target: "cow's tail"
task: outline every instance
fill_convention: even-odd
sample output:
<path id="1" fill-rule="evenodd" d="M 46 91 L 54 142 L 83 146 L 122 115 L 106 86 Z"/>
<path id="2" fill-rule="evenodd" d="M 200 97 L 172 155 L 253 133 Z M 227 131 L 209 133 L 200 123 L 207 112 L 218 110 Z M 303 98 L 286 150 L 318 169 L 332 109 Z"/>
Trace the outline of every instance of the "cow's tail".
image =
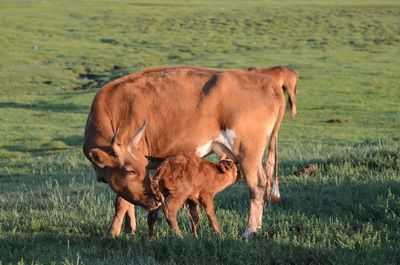
<path id="1" fill-rule="evenodd" d="M 291 87 L 285 87 L 284 89 L 288 94 L 287 107 L 286 111 L 291 113 L 292 118 L 295 118 L 297 114 L 296 99 L 296 88 L 299 81 L 300 76 L 297 70 L 290 68 L 288 68 L 283 71 L 286 71 L 285 76 L 290 76 L 289 72 L 290 73 L 292 73 L 296 76 L 296 80 L 287 84 Z"/>
<path id="2" fill-rule="evenodd" d="M 285 97 L 283 91 L 279 87 L 274 87 L 275 92 L 279 99 L 279 110 L 278 115 L 271 133 L 268 151 L 266 158 L 266 163 L 267 185 L 267 202 L 271 201 L 276 202 L 280 201 L 279 183 L 278 174 L 278 134 L 280 126 L 284 117 L 285 111 Z M 272 193 L 271 192 L 271 182 L 273 182 Z"/>

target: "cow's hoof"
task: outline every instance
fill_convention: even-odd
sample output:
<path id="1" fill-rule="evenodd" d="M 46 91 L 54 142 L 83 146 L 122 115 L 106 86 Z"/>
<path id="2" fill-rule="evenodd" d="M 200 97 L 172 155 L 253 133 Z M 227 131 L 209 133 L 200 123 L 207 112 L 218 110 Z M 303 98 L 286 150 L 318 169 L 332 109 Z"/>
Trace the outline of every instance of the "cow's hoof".
<path id="1" fill-rule="evenodd" d="M 106 238 L 113 239 L 117 238 L 117 237 L 121 234 L 115 231 L 108 231 L 106 235 L 105 236 Z"/>
<path id="2" fill-rule="evenodd" d="M 105 238 L 110 239 L 114 239 L 118 237 L 120 235 L 110 234 L 109 233 L 105 235 Z"/>
<path id="3" fill-rule="evenodd" d="M 246 241 L 250 239 L 255 238 L 253 237 L 257 234 L 255 233 L 257 232 L 253 231 L 246 229 L 246 230 L 242 235 L 242 239 Z"/>
<path id="4" fill-rule="evenodd" d="M 136 235 L 136 231 L 126 231 L 125 233 L 130 236 L 135 236 Z"/>
<path id="5" fill-rule="evenodd" d="M 135 235 L 136 233 L 136 229 L 128 227 L 125 227 L 124 232 L 125 233 L 129 235 Z"/>
<path id="6" fill-rule="evenodd" d="M 281 198 L 276 196 L 272 196 L 271 201 L 277 203 L 275 202 L 280 202 L 281 200 Z"/>

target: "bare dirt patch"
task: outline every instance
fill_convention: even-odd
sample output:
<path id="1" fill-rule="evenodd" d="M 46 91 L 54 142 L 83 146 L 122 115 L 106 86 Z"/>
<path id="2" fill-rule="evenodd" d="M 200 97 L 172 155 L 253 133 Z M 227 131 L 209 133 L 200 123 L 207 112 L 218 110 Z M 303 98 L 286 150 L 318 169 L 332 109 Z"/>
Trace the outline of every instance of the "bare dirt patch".
<path id="1" fill-rule="evenodd" d="M 297 176 L 310 175 L 311 175 L 315 173 L 317 170 L 318 172 L 318 165 L 316 164 L 311 164 L 305 168 L 299 170 L 293 173 Z"/>

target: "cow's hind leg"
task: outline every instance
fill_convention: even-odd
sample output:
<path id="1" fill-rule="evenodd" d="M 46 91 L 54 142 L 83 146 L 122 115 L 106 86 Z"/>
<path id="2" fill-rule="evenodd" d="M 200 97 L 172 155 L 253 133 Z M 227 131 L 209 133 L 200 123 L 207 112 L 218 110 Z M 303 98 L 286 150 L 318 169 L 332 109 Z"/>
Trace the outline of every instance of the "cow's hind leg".
<path id="1" fill-rule="evenodd" d="M 247 239 L 257 232 L 261 228 L 262 224 L 263 205 L 264 197 L 267 185 L 267 181 L 265 173 L 262 166 L 262 157 L 264 146 L 261 142 L 260 144 L 246 145 L 243 144 L 242 148 L 243 151 L 239 154 L 242 171 L 243 176 L 248 188 L 250 197 L 250 204 L 248 224 L 243 234 L 243 238 Z"/>

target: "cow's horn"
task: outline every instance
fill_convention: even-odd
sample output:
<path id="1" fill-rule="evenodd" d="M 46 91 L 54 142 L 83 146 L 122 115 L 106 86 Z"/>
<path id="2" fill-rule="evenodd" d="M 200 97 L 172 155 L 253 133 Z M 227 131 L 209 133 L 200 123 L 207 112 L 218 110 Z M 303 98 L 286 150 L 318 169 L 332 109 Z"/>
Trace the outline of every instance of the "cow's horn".
<path id="1" fill-rule="evenodd" d="M 114 152 L 118 157 L 119 152 L 120 154 L 120 149 L 121 149 L 119 145 L 118 147 L 117 140 L 119 133 L 119 129 L 118 127 L 112 138 L 111 145 Z"/>
<path id="2" fill-rule="evenodd" d="M 131 141 L 132 146 L 133 145 L 137 145 L 143 135 L 144 132 L 147 124 L 147 118 L 145 118 L 145 119 L 142 126 L 140 127 L 133 137 Z"/>

